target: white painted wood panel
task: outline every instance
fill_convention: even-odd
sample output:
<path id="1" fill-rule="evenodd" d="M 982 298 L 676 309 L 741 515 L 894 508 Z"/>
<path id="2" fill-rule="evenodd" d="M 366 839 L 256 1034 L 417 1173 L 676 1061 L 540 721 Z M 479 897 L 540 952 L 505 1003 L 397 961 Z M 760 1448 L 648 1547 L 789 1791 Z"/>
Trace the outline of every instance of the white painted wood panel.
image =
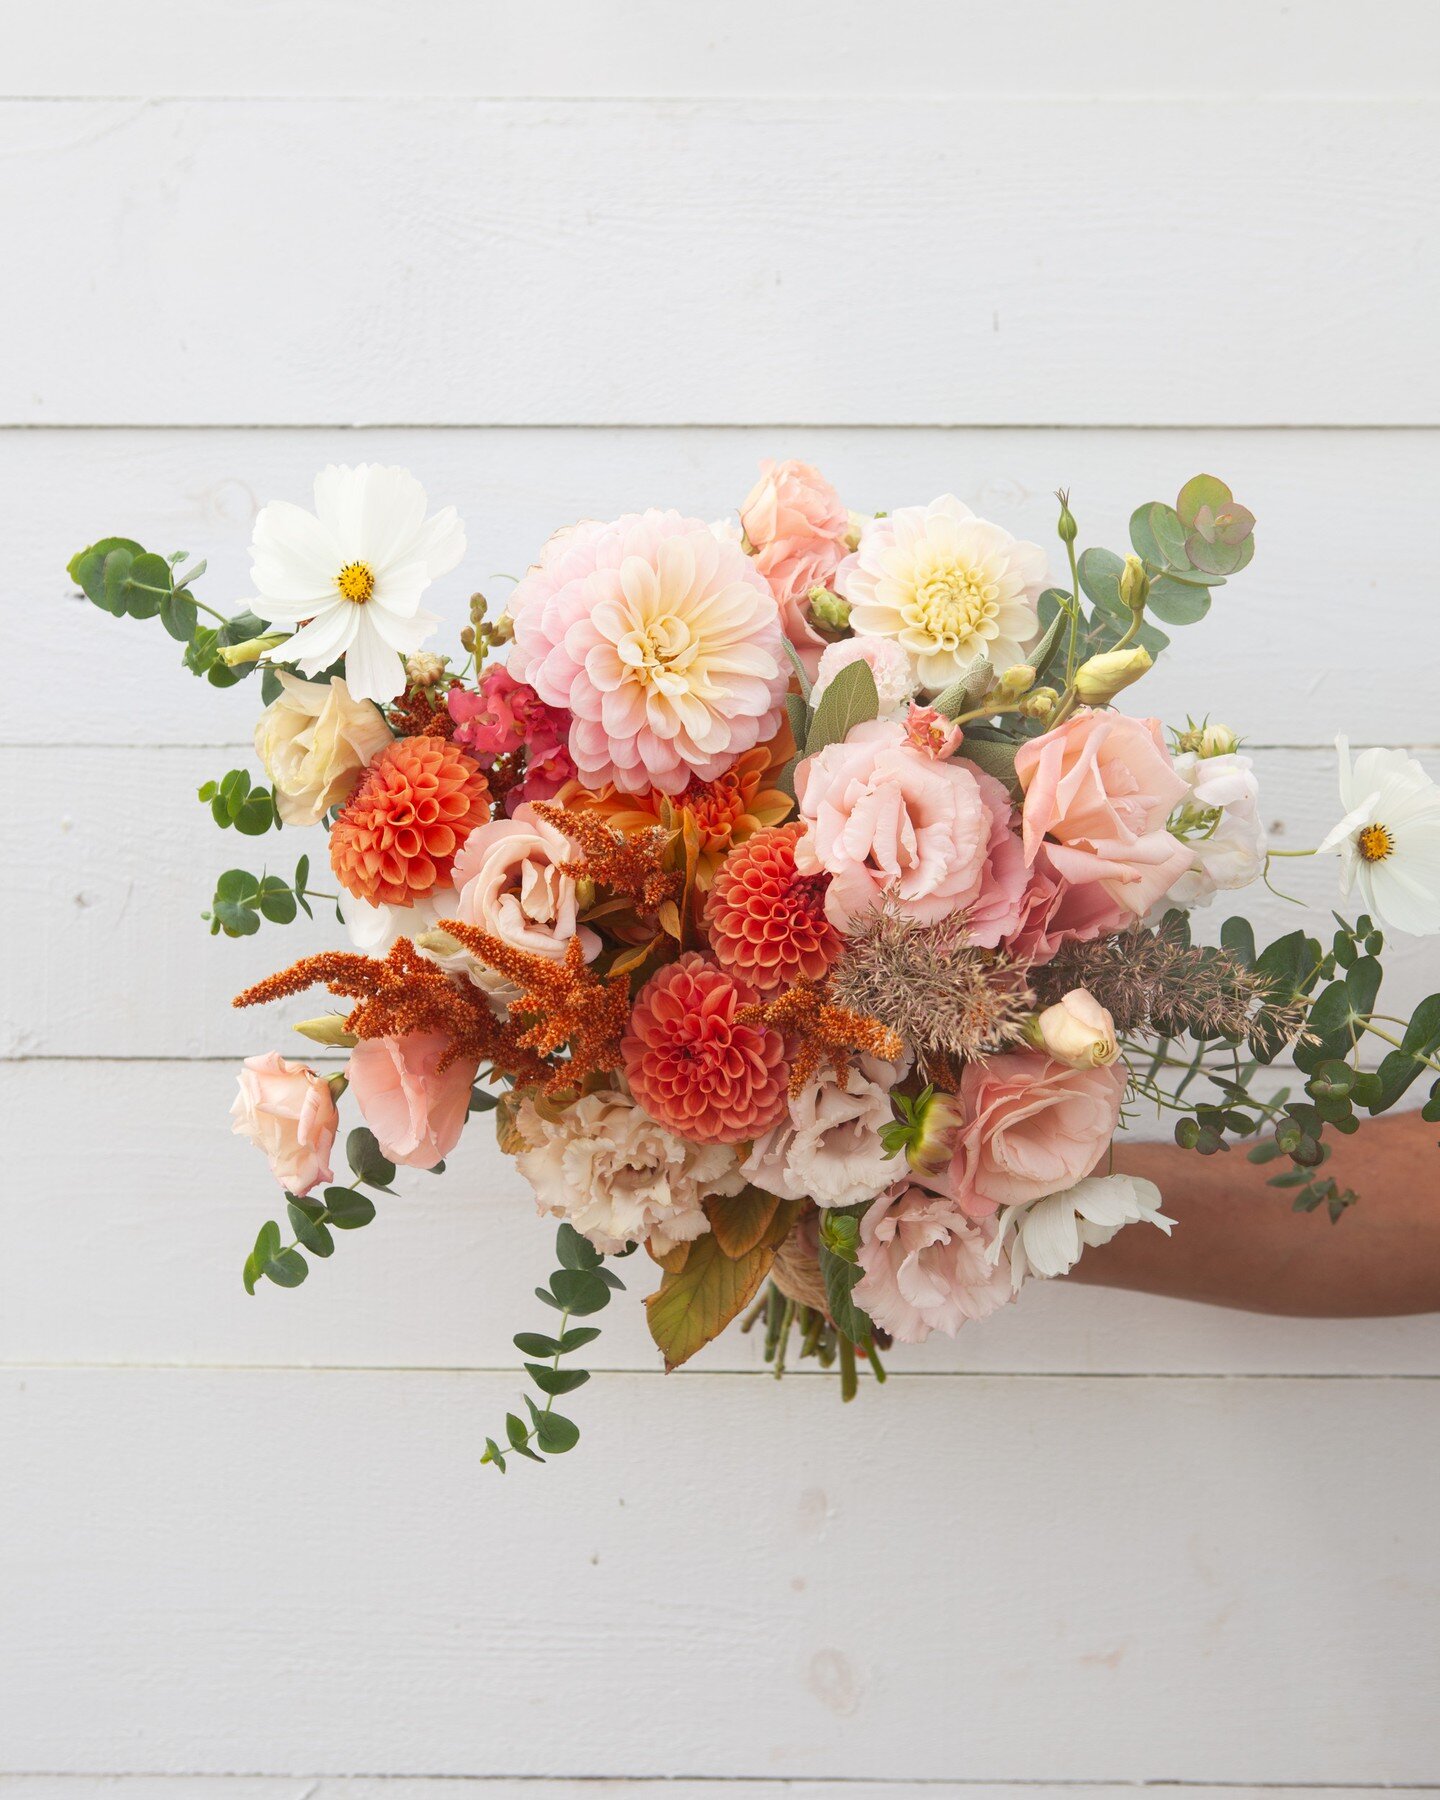
<path id="1" fill-rule="evenodd" d="M 0 667 L 66 671 L 71 704 L 64 717 L 11 707 L 0 719 L 0 742 L 249 744 L 258 700 L 248 686 L 220 693 L 179 670 L 179 652 L 157 624 L 111 619 L 74 595 L 63 568 L 71 554 L 104 534 L 126 533 L 163 552 L 184 548 L 211 561 L 199 593 L 225 612 L 250 595 L 248 549 L 255 510 L 271 497 L 307 502 L 315 472 L 329 461 L 393 460 L 414 469 L 436 504 L 456 504 L 470 545 L 462 567 L 431 591 L 446 628 L 436 646 L 454 650 L 470 590 L 480 586 L 499 601 L 554 529 L 581 517 L 614 517 L 655 503 L 713 519 L 739 506 L 763 457 L 796 456 L 816 463 L 860 511 L 922 502 L 947 489 L 1015 533 L 1046 545 L 1057 581 L 1065 566 L 1054 533 L 1056 487 L 1069 486 L 1085 541 L 1125 550 L 1130 510 L 1150 498 L 1172 499 L 1184 479 L 1204 468 L 1225 477 L 1258 517 L 1256 562 L 1218 595 L 1206 621 L 1175 633 L 1175 647 L 1133 697 L 1173 724 L 1191 713 L 1223 718 L 1254 743 L 1328 745 L 1342 728 L 1358 742 L 1408 737 L 1439 743 L 1440 637 L 1428 520 L 1440 482 L 1440 433 L 835 430 L 761 428 L 738 430 L 0 432 L 0 484 L 22 526 L 10 562 L 12 603 L 0 608 Z"/>
<path id="2" fill-rule="evenodd" d="M 289 1023 L 332 1008 L 323 988 L 264 1009 L 235 1012 L 228 1003 L 242 988 L 302 955 L 346 941 L 330 906 L 317 901 L 314 921 L 267 927 L 248 939 L 211 939 L 203 919 L 220 871 L 233 867 L 290 875 L 301 852 L 312 856 L 311 888 L 334 893 L 323 831 L 292 829 L 252 839 L 218 831 L 195 791 L 203 781 L 223 774 L 233 758 L 212 748 L 0 749 L 0 774 L 27 856 L 0 865 L 0 892 L 13 929 L 0 943 L 0 1056 L 239 1056 L 287 1039 Z M 1314 846 L 1339 817 L 1333 751 L 1270 750 L 1256 752 L 1267 820 L 1277 845 Z M 1244 910 L 1263 940 L 1306 922 L 1322 934 L 1340 900 L 1337 858 L 1287 861 L 1276 878 L 1303 908 L 1259 888 L 1217 902 L 1197 917 L 1197 931 L 1215 932 L 1229 911 Z M 1395 935 L 1387 945 L 1389 1011 L 1403 1011 L 1440 985 L 1437 941 Z M 1440 751 L 1420 752 L 1430 769 L 1440 769 Z"/>
<path id="3" fill-rule="evenodd" d="M 0 102 L 0 235 L 25 278 L 0 288 L 0 333 L 25 351 L 0 367 L 0 419 L 29 423 L 647 422 L 1435 424 L 1440 390 L 1427 348 L 1440 285 L 1434 105 L 1420 100 L 1092 101 L 987 93 L 958 106 L 940 99 L 657 101 L 264 100 Z"/>
<path id="4" fill-rule="evenodd" d="M 1124 1783 L 1187 1776 L 1203 1784 L 1431 1782 L 1440 1756 L 1433 1495 L 1440 1480 L 1440 1385 L 1433 1381 L 1277 1382 L 1183 1380 L 896 1383 L 882 1411 L 820 1412 L 813 1387 L 786 1383 L 756 1407 L 756 1379 L 607 1376 L 587 1389 L 589 1440 L 559 1466 L 498 1476 L 477 1466 L 474 1445 L 510 1397 L 502 1376 L 30 1371 L 0 1379 L 7 1480 L 0 1489 L 0 1591 L 11 1630 L 0 1643 L 6 1722 L 0 1764 L 14 1770 L 725 1776 Z"/>
<path id="5" fill-rule="evenodd" d="M 588 1777 L 556 1780 L 528 1777 L 522 1784 L 506 1777 L 341 1777 L 217 1775 L 185 1776 L 0 1775 L 0 1800 L 75 1800 L 78 1795 L 116 1800 L 476 1800 L 495 1800 L 495 1796 L 523 1796 L 523 1800 L 593 1800 L 597 1792 L 608 1800 L 653 1800 L 658 1788 L 667 1800 L 714 1800 L 717 1785 L 708 1778 L 675 1781 L 668 1778 L 617 1779 Z M 934 1800 L 934 1796 L 963 1794 L 967 1800 L 1074 1800 L 1077 1788 L 1090 1800 L 1134 1800 L 1131 1785 L 1110 1783 L 1060 1783 L 853 1781 L 727 1780 L 720 1790 L 727 1800 Z M 1342 1788 L 1239 1785 L 1215 1788 L 1189 1783 L 1146 1783 L 1147 1794 L 1158 1800 L 1386 1800 L 1395 1790 L 1354 1784 Z M 1431 1793 L 1435 1787 L 1416 1785 L 1405 1791 Z"/>
<path id="6" fill-rule="evenodd" d="M 239 1269 L 263 1219 L 278 1215 L 279 1198 L 261 1156 L 227 1129 L 236 1071 L 231 1063 L 64 1063 L 0 1065 L 0 1113 L 26 1124 L 9 1153 L 0 1200 L 0 1239 L 13 1248 L 0 1262 L 0 1363 L 285 1366 L 519 1370 L 514 1332 L 544 1329 L 547 1314 L 532 1292 L 553 1268 L 554 1221 L 538 1219 L 528 1185 L 496 1146 L 486 1121 L 475 1119 L 442 1178 L 402 1170 L 397 1200 L 379 1200 L 381 1216 L 365 1231 L 340 1235 L 334 1257 L 316 1262 L 302 1290 L 243 1293 Z M 1335 1321 L 1268 1318 L 1054 1282 L 1030 1284 L 1014 1307 L 949 1339 L 899 1350 L 887 1361 L 898 1378 L 920 1373 L 995 1374 L 1440 1374 L 1440 1332 L 1433 1318 Z M 647 1258 L 635 1257 L 618 1267 L 628 1286 L 599 1319 L 603 1335 L 584 1355 L 585 1368 L 656 1370 L 658 1355 L 646 1331 L 640 1301 L 659 1281 Z M 701 1354 L 698 1371 L 763 1370 L 759 1341 L 733 1329 Z M 819 1428 L 843 1429 L 833 1376 L 810 1390 Z M 1293 1218 L 1294 1235 L 1363 1231 L 1363 1214 L 1332 1227 L 1321 1215 Z M 886 1415 L 891 1394 L 866 1388 L 859 1403 L 873 1426 Z M 749 1392 L 758 1415 L 771 1404 L 773 1381 Z M 1265 1203 L 1283 1212 L 1290 1200 L 1278 1191 Z"/>
<path id="7" fill-rule="evenodd" d="M 1440 42 L 1434 11 L 1411 0 L 1381 0 L 1367 8 L 1363 31 L 1348 0 L 1212 0 L 1198 30 L 1192 12 L 1172 0 L 1013 0 L 999 8 L 990 0 L 892 0 L 878 19 L 872 8 L 817 0 L 728 0 L 725 5 L 680 9 L 664 0 L 547 0 L 546 6 L 522 10 L 504 0 L 423 0 L 399 9 L 389 0 L 209 0 L 201 9 L 183 0 L 132 0 L 121 21 L 105 0 L 55 0 L 21 15 L 8 47 L 5 92 L 18 95 L 205 94 L 245 96 L 334 94 L 650 96 L 1060 93 L 1126 96 L 1319 93 L 1405 97 L 1435 91 Z"/>

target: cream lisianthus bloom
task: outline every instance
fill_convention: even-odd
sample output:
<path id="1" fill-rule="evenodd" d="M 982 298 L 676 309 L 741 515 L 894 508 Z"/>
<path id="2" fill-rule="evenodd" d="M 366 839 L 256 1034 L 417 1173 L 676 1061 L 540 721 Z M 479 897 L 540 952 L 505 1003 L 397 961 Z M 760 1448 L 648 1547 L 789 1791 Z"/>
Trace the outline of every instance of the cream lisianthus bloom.
<path id="1" fill-rule="evenodd" d="M 857 551 L 842 562 L 836 574 L 836 588 L 850 605 L 850 623 L 855 632 L 894 639 L 913 656 L 921 686 L 934 693 L 963 676 L 982 655 L 998 670 L 1024 661 L 1024 650 L 1037 633 L 1036 602 L 1048 579 L 1047 557 L 1039 546 L 1015 539 L 1000 527 L 980 519 L 954 496 L 944 495 L 927 506 L 905 508 L 865 523 Z"/>
<path id="2" fill-rule="evenodd" d="M 282 692 L 257 721 L 254 737 L 256 752 L 271 781 L 282 821 L 289 825 L 316 825 L 328 810 L 349 796 L 368 761 L 393 740 L 383 715 L 372 702 L 353 699 L 343 678 L 324 683 L 305 681 L 283 670 L 279 675 Z"/>
<path id="3" fill-rule="evenodd" d="M 998 1260 L 1000 1250 L 1014 1230 L 1010 1253 L 1012 1287 L 1017 1290 L 1028 1274 L 1047 1279 L 1064 1275 L 1077 1263 L 1084 1248 L 1104 1245 L 1126 1224 L 1148 1221 L 1169 1235 L 1175 1222 L 1159 1211 L 1163 1199 L 1157 1186 L 1144 1178 L 1116 1174 L 1087 1177 L 1068 1189 L 1025 1205 L 1004 1207 L 999 1214 L 999 1227 L 990 1249 L 991 1260 Z"/>
<path id="4" fill-rule="evenodd" d="M 533 1188 L 540 1211 L 566 1220 L 604 1254 L 618 1254 L 629 1243 L 643 1243 L 659 1256 L 711 1229 L 702 1204 L 708 1196 L 737 1194 L 744 1185 L 732 1146 L 698 1144 L 680 1139 L 649 1116 L 627 1093 L 598 1091 L 583 1096 L 557 1114 L 526 1099 L 515 1120 L 526 1147 L 516 1157 L 517 1166 Z"/>
<path id="5" fill-rule="evenodd" d="M 419 607 L 421 596 L 430 582 L 454 569 L 465 549 L 464 533 L 453 507 L 426 518 L 426 496 L 420 484 L 407 470 L 365 463 L 356 467 L 330 465 L 314 479 L 315 513 L 284 501 L 271 502 L 257 515 L 252 542 L 253 611 L 268 623 L 293 630 L 293 635 L 269 654 L 272 661 L 296 664 L 310 676 L 343 658 L 349 693 L 357 700 L 387 701 L 401 693 L 405 684 L 404 657 L 417 651 L 439 622 Z"/>
<path id="6" fill-rule="evenodd" d="M 1416 760 L 1395 749 L 1370 748 L 1352 759 L 1347 739 L 1338 737 L 1340 799 L 1346 814 L 1318 848 L 1318 853 L 1338 851 L 1342 860 L 1342 890 L 1347 896 L 1358 883 L 1366 908 L 1389 926 L 1418 936 L 1440 932 L 1440 789 Z"/>

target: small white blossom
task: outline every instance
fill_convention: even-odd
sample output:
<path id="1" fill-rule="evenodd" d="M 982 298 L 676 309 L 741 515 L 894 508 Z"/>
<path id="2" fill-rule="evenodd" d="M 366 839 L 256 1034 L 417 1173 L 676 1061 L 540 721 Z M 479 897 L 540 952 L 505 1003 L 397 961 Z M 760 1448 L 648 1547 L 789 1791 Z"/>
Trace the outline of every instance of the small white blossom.
<path id="1" fill-rule="evenodd" d="M 1361 752 L 1352 763 L 1347 739 L 1338 737 L 1340 798 L 1346 814 L 1318 848 L 1318 853 L 1338 851 L 1342 860 L 1342 890 L 1347 896 L 1357 883 L 1367 909 L 1388 926 L 1417 936 L 1440 932 L 1440 789 L 1416 760 L 1398 750 L 1374 748 Z"/>
<path id="2" fill-rule="evenodd" d="M 999 1229 L 990 1250 L 993 1261 L 1013 1229 L 1013 1242 L 1010 1250 L 1012 1287 L 1017 1290 L 1028 1274 L 1048 1279 L 1064 1275 L 1077 1263 L 1084 1248 L 1106 1244 L 1124 1225 L 1144 1221 L 1155 1225 L 1169 1235 L 1174 1221 L 1159 1211 L 1163 1199 L 1155 1184 L 1141 1177 L 1116 1174 L 1085 1178 L 1067 1190 L 1021 1206 L 1004 1207 L 999 1216 Z"/>
<path id="3" fill-rule="evenodd" d="M 1190 796 L 1172 816 L 1169 829 L 1189 847 L 1195 857 L 1191 869 L 1180 876 L 1166 897 L 1167 903 L 1189 908 L 1207 904 L 1218 891 L 1245 887 L 1262 875 L 1266 856 L 1266 834 L 1259 810 L 1259 787 L 1250 757 L 1235 752 L 1209 756 L 1186 751 L 1174 757 L 1174 769 L 1190 787 Z"/>

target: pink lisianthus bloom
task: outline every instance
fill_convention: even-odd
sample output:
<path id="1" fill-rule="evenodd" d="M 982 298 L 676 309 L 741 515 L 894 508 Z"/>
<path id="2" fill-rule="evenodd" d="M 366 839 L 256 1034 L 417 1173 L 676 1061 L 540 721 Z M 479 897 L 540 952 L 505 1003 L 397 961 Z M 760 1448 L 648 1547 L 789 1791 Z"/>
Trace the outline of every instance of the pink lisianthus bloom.
<path id="1" fill-rule="evenodd" d="M 850 518 L 833 487 L 810 465 L 794 460 L 766 461 L 760 464 L 760 478 L 740 507 L 740 522 L 754 555 L 755 566 L 768 582 L 780 607 L 786 636 L 797 650 L 812 680 L 827 642 L 810 623 L 807 598 L 811 586 L 827 584 L 845 553 Z"/>
<path id="2" fill-rule="evenodd" d="M 431 1169 L 453 1149 L 461 1135 L 478 1066 L 476 1059 L 460 1058 L 441 1071 L 439 1064 L 449 1046 L 449 1039 L 438 1033 L 411 1033 L 401 1037 L 366 1038 L 352 1049 L 345 1073 L 362 1115 L 375 1135 L 382 1154 L 393 1163 Z"/>
<path id="3" fill-rule="evenodd" d="M 583 524 L 553 540 L 509 602 L 515 635 L 510 667 L 551 706 L 570 708 L 569 749 L 582 783 L 595 790 L 607 781 L 626 792 L 682 793 L 693 777 L 709 782 L 722 774 L 739 755 L 773 736 L 781 725 L 788 674 L 777 605 L 764 579 L 738 545 L 721 540 L 704 522 L 654 510 L 605 525 Z"/>
<path id="4" fill-rule="evenodd" d="M 1003 1206 L 1022 1204 L 1070 1187 L 1090 1173 L 1104 1155 L 1117 1128 L 1128 1073 L 1123 1061 L 1076 1069 L 1037 1052 L 1021 1051 L 967 1064 L 961 1079 L 960 1099 L 965 1121 L 957 1135 L 949 1169 L 934 1181 L 971 1219 L 987 1218 Z"/>
<path id="5" fill-rule="evenodd" d="M 1192 865 L 1192 852 L 1167 831 L 1168 816 L 1190 792 L 1165 750 L 1158 720 L 1139 720 L 1117 712 L 1081 709 L 1059 726 L 1022 746 L 1016 756 L 1016 773 L 1024 792 L 1022 815 L 1026 859 L 1034 861 L 1043 843 L 1058 874 L 1071 885 L 1099 884 L 1132 915 L 1144 916 Z"/>
<path id="6" fill-rule="evenodd" d="M 911 744 L 903 722 L 877 719 L 854 728 L 843 742 L 832 744 L 800 764 L 795 776 L 799 815 L 808 828 L 795 847 L 795 865 L 803 875 L 831 874 L 824 905 L 831 922 L 840 930 L 891 894 L 911 917 L 927 924 L 976 903 L 981 896 L 994 821 L 975 770 L 965 764 L 938 762 Z"/>
<path id="7" fill-rule="evenodd" d="M 901 1342 L 920 1343 L 935 1329 L 952 1338 L 966 1321 L 983 1319 L 1014 1298 L 1008 1260 L 1003 1249 L 993 1261 L 990 1252 L 996 1228 L 993 1222 L 974 1225 L 952 1200 L 912 1184 L 881 1195 L 862 1217 L 857 1258 L 864 1273 L 854 1289 L 855 1302 L 880 1326 Z"/>
<path id="8" fill-rule="evenodd" d="M 333 1180 L 330 1156 L 338 1126 L 338 1112 L 329 1083 L 312 1069 L 271 1052 L 246 1058 L 239 1076 L 239 1091 L 231 1109 L 234 1133 L 246 1136 L 265 1153 L 276 1180 L 291 1194 L 304 1197 L 315 1185 Z"/>
<path id="9" fill-rule="evenodd" d="M 1113 934 L 1134 922 L 1130 909 L 1116 901 L 1106 887 L 1096 882 L 1074 885 L 1059 876 L 1045 844 L 1038 845 L 1021 901 L 1018 922 L 1004 938 L 1004 948 L 1016 959 L 1039 965 L 1050 961 L 1067 941 L 1089 942 Z"/>
<path id="10" fill-rule="evenodd" d="M 484 764 L 498 757 L 525 752 L 524 778 L 506 793 L 506 810 L 511 813 L 525 801 L 550 800 L 576 772 L 566 745 L 571 719 L 567 709 L 547 705 L 531 687 L 516 680 L 504 664 L 492 664 L 480 677 L 477 692 L 451 687 L 446 702 L 455 725 L 454 740 Z"/>

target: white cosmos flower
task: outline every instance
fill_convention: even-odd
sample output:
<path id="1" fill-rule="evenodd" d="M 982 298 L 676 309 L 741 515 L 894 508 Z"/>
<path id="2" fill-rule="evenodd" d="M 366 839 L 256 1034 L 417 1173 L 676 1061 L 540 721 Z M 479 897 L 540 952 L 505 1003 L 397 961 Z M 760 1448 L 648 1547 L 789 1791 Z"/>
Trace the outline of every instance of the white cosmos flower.
<path id="1" fill-rule="evenodd" d="M 1023 651 L 1037 632 L 1036 602 L 1048 579 L 1047 556 L 1039 546 L 1016 539 L 1000 527 L 980 519 L 955 497 L 945 494 L 927 506 L 909 507 L 864 523 L 857 551 L 840 563 L 835 587 L 850 604 L 850 623 L 857 633 L 895 639 L 915 660 L 920 685 L 935 693 L 963 675 L 983 655 L 999 671 L 1024 660 Z"/>
<path id="2" fill-rule="evenodd" d="M 1316 854 L 1337 850 L 1342 858 L 1342 890 L 1347 896 L 1357 881 L 1367 910 L 1391 927 L 1419 936 L 1440 932 L 1440 789 L 1416 760 L 1399 750 L 1374 748 L 1360 752 L 1352 762 L 1347 739 L 1338 737 L 1340 799 L 1346 814 L 1320 845 Z"/>
<path id="3" fill-rule="evenodd" d="M 988 1255 L 996 1262 L 1012 1227 L 1015 1235 L 1010 1254 L 1012 1287 L 1017 1291 L 1028 1273 L 1046 1279 L 1066 1274 L 1078 1261 L 1084 1248 L 1108 1243 L 1125 1224 L 1142 1221 L 1152 1223 L 1169 1235 L 1174 1221 L 1160 1212 L 1161 1193 L 1154 1183 L 1139 1177 L 1116 1174 L 1087 1177 L 1067 1190 L 1025 1205 L 1004 1207 L 999 1216 L 999 1226 Z"/>
<path id="4" fill-rule="evenodd" d="M 330 465 L 314 479 L 315 513 L 284 501 L 269 502 L 257 515 L 252 542 L 253 611 L 267 622 L 295 632 L 270 658 L 297 665 L 312 676 L 342 658 L 351 697 L 385 702 L 402 692 L 406 680 L 402 658 L 417 651 L 439 622 L 418 605 L 426 586 L 455 567 L 465 550 L 464 532 L 452 507 L 426 518 L 425 490 L 407 470 L 364 463 L 356 467 Z"/>

